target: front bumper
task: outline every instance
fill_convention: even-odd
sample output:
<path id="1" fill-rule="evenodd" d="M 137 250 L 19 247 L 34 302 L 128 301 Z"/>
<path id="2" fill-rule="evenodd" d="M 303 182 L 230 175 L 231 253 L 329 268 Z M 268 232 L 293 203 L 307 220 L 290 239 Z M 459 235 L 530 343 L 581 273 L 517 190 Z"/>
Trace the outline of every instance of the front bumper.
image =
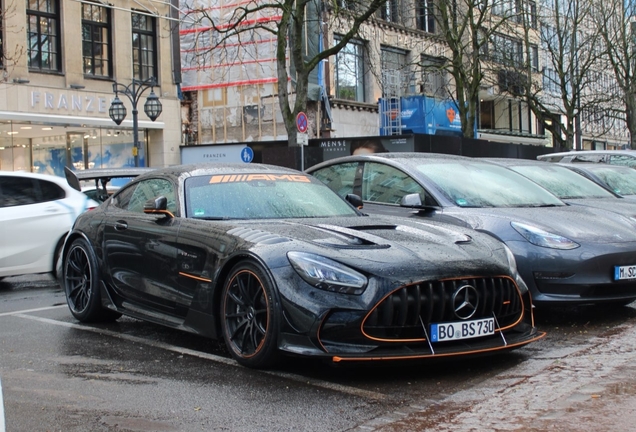
<path id="1" fill-rule="evenodd" d="M 636 243 L 602 244 L 582 247 L 568 251 L 539 248 L 526 244 L 514 244 L 517 242 L 508 242 L 517 260 L 519 272 L 530 290 L 534 305 L 573 305 L 611 303 L 625 303 L 636 299 L 636 280 L 614 280 L 614 266 L 636 265 Z M 533 251 L 532 247 L 540 250 Z"/>
<path id="2" fill-rule="evenodd" d="M 347 296 L 330 293 L 314 293 L 308 290 L 307 308 L 302 308 L 298 295 L 298 290 L 281 289 L 285 322 L 278 346 L 283 351 L 299 355 L 321 357 L 336 362 L 352 361 L 426 359 L 481 355 L 512 350 L 545 337 L 545 333 L 538 331 L 534 326 L 530 296 L 528 292 L 522 292 L 509 277 L 480 277 L 451 279 L 440 281 L 413 283 L 396 287 L 380 283 L 372 284 L 363 296 Z M 452 310 L 453 295 L 459 285 L 474 284 L 482 301 L 473 319 L 495 316 L 495 334 L 475 338 L 433 342 L 429 336 L 430 324 L 459 321 Z M 294 293 L 293 303 L 288 297 Z M 427 291 L 426 286 L 436 285 Z"/>

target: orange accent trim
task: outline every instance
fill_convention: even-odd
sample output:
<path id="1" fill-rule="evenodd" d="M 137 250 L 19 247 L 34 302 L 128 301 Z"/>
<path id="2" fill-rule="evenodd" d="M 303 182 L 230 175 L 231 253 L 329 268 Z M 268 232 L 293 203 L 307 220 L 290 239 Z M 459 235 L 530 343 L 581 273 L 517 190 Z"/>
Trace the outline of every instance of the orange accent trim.
<path id="1" fill-rule="evenodd" d="M 173 213 L 167 210 L 145 210 L 144 213 L 155 214 L 164 214 L 168 215 L 173 218 L 175 217 Z"/>
<path id="2" fill-rule="evenodd" d="M 200 277 L 182 272 L 177 273 L 181 276 L 182 276 L 205 282 L 212 282 L 212 280 L 210 279 Z"/>
<path id="3" fill-rule="evenodd" d="M 261 180 L 266 181 L 282 181 L 299 182 L 310 183 L 311 181 L 309 177 L 305 175 L 301 175 L 283 174 L 279 175 L 271 174 L 248 174 L 244 175 L 212 175 L 209 182 L 211 184 L 223 183 L 244 182 L 257 181 Z"/>
<path id="4" fill-rule="evenodd" d="M 340 362 L 349 361 L 385 361 L 398 360 L 419 359 L 441 357 L 448 357 L 462 355 L 466 355 L 489 352 L 493 352 L 503 350 L 510 349 L 515 347 L 522 346 L 541 339 L 546 336 L 546 332 L 542 332 L 535 337 L 536 338 L 514 344 L 511 344 L 499 347 L 491 348 L 480 350 L 468 351 L 456 353 L 430 354 L 407 356 L 383 357 L 352 358 L 348 358 L 337 356 L 332 357 L 332 361 L 336 363 Z"/>
<path id="5" fill-rule="evenodd" d="M 384 300 L 397 291 L 406 287 L 417 285 L 417 283 L 413 284 L 401 286 L 390 292 L 379 301 L 376 304 L 367 314 L 362 320 L 360 328 L 361 333 L 370 340 L 381 342 L 397 343 L 414 342 L 422 342 L 427 340 L 426 338 L 408 339 L 386 339 L 378 338 L 368 335 L 364 330 L 364 325 L 366 321 L 371 314 Z M 495 330 L 495 333 L 503 331 L 513 327 L 519 323 L 523 319 L 525 307 L 523 307 L 523 299 L 518 287 L 514 280 L 510 277 L 505 275 L 496 275 L 491 278 L 505 278 L 510 280 L 514 285 L 521 301 L 522 307 L 519 317 L 515 322 L 507 326 Z M 482 276 L 470 276 L 466 277 L 461 277 L 444 279 L 440 279 L 439 282 L 467 279 L 486 279 Z"/>

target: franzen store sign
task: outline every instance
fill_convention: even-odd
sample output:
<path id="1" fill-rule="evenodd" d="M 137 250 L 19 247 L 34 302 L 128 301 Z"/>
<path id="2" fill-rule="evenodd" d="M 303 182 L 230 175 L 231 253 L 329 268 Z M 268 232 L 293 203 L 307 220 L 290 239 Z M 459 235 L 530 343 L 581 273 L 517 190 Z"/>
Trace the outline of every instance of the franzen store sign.
<path id="1" fill-rule="evenodd" d="M 45 124 L 50 123 L 58 123 L 72 125 L 84 125 L 104 127 L 115 127 L 114 123 L 108 115 L 108 110 L 114 95 L 107 94 L 99 95 L 87 93 L 60 92 L 38 89 L 28 90 L 25 96 L 29 98 L 28 105 L 29 110 L 4 111 L 0 110 L 0 119 L 22 122 L 27 121 Z M 139 127 L 147 129 L 164 129 L 165 123 L 158 121 L 154 122 L 144 119 L 138 122 Z M 133 127 L 132 120 L 123 120 L 121 127 Z"/>
<path id="2" fill-rule="evenodd" d="M 64 93 L 56 94 L 51 92 L 31 91 L 30 103 L 31 107 L 39 111 L 43 109 L 57 111 L 58 113 L 79 114 L 107 114 L 110 101 L 107 97 L 103 97 L 91 95 L 82 95 L 76 94 L 68 95 Z"/>

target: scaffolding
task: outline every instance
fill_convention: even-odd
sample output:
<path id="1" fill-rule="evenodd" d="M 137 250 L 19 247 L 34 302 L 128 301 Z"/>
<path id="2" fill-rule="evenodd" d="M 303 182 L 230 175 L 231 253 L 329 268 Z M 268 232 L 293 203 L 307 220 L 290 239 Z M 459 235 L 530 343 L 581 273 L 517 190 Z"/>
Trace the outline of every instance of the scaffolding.
<path id="1" fill-rule="evenodd" d="M 277 96 L 278 90 L 276 46 L 277 38 L 262 28 L 270 25 L 274 26 L 280 19 L 273 8 L 262 8 L 251 14 L 243 22 L 246 31 L 227 37 L 221 30 L 231 27 L 236 11 L 248 7 L 254 7 L 254 1 L 236 0 L 198 0 L 190 1 L 180 0 L 182 24 L 180 31 L 182 71 L 183 81 L 182 91 L 196 93 L 196 133 L 199 143 L 219 143 L 268 140 L 279 139 L 286 134 Z"/>
<path id="2" fill-rule="evenodd" d="M 380 100 L 380 111 L 382 114 L 380 134 L 384 136 L 394 135 L 398 135 L 402 134 L 401 103 L 402 92 L 401 87 L 401 72 L 398 70 L 386 70 L 382 72 L 382 86 L 383 96 Z"/>

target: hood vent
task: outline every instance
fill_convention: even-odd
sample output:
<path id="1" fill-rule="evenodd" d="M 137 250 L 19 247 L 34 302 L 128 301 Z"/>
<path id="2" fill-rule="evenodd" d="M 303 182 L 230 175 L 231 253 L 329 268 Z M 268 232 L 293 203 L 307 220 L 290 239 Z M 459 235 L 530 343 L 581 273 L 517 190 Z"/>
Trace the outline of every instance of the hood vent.
<path id="1" fill-rule="evenodd" d="M 228 234 L 235 235 L 247 241 L 255 243 L 264 244 L 276 244 L 291 241 L 289 238 L 279 236 L 266 231 L 248 228 L 238 227 L 240 228 L 235 228 L 228 231 Z"/>

